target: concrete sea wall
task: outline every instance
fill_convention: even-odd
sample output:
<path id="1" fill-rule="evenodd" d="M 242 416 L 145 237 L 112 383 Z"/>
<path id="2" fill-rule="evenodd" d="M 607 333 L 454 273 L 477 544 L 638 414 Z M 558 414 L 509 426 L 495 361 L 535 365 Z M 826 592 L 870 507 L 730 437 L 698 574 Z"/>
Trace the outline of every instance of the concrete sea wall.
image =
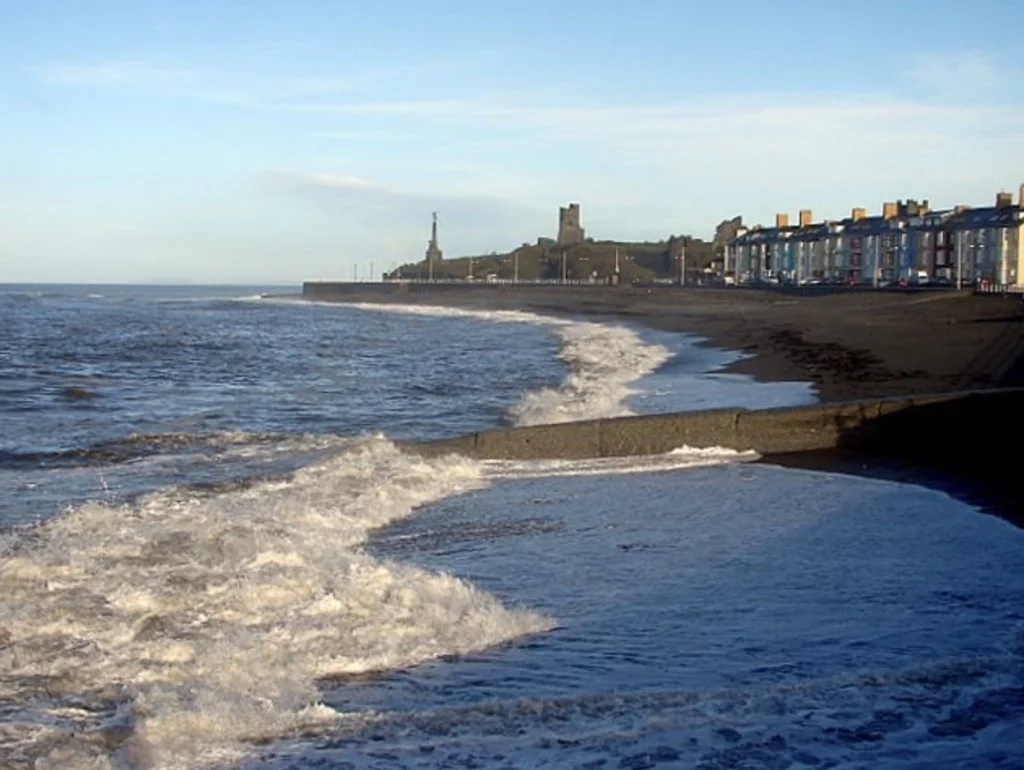
<path id="1" fill-rule="evenodd" d="M 607 284 L 576 284 L 567 286 L 555 283 L 510 282 L 490 283 L 485 281 L 467 282 L 463 281 L 443 282 L 396 282 L 304 282 L 302 296 L 306 299 L 316 301 L 367 301 L 391 298 L 406 301 L 421 298 L 442 298 L 447 294 L 457 293 L 464 296 L 467 292 L 488 295 L 515 294 L 524 290 L 549 293 L 556 297 L 572 293 L 597 293 L 610 290 Z M 656 289 L 678 291 L 678 286 L 661 286 Z"/>
<path id="2" fill-rule="evenodd" d="M 489 430 L 451 439 L 409 444 L 408 449 L 428 455 L 457 454 L 483 459 L 574 459 L 663 453 L 684 445 L 697 448 L 717 446 L 754 451 L 766 456 L 839 449 L 913 456 L 921 460 L 963 455 L 971 464 L 989 456 L 996 463 L 1004 459 L 1003 442 L 1019 451 L 1024 421 L 1024 389 L 1003 389 L 872 400 L 764 410 L 727 409 L 595 420 L 561 424 Z"/>

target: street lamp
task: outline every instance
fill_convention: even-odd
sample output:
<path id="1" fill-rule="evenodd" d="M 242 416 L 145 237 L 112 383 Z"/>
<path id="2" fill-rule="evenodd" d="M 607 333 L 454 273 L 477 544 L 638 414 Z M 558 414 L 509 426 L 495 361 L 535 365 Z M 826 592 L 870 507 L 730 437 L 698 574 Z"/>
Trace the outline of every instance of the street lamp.
<path id="1" fill-rule="evenodd" d="M 962 274 L 964 239 L 964 235 L 962 231 L 957 234 L 957 242 L 955 247 L 957 254 L 957 272 L 956 287 L 959 292 L 962 288 Z"/>

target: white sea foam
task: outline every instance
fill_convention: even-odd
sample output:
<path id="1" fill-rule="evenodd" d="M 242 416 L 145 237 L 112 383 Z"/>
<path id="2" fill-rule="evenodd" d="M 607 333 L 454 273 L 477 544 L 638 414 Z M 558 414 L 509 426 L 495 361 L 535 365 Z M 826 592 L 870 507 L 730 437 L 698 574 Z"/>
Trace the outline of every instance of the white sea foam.
<path id="1" fill-rule="evenodd" d="M 635 413 L 626 404 L 627 398 L 637 392 L 631 385 L 656 370 L 670 359 L 671 353 L 664 345 L 646 343 L 635 330 L 623 325 L 603 324 L 544 316 L 521 311 L 471 310 L 421 305 L 353 303 L 347 306 L 359 309 L 444 317 L 473 317 L 491 322 L 541 325 L 549 327 L 560 339 L 561 347 L 559 357 L 567 365 L 568 373 L 558 387 L 526 393 L 510 411 L 510 420 L 517 426 L 561 423 L 592 419 L 628 416 Z"/>
<path id="2" fill-rule="evenodd" d="M 982 709 L 971 719 L 972 702 L 1011 711 L 1015 700 L 1014 673 L 1020 663 L 1004 655 L 969 663 L 944 661 L 887 675 L 854 675 L 801 682 L 723 689 L 601 693 L 554 699 L 537 699 L 364 715 L 348 724 L 343 740 L 311 752 L 299 743 L 279 748 L 276 756 L 255 766 L 262 770 L 301 767 L 402 768 L 505 767 L 509 768 L 570 767 L 802 768 L 819 767 L 863 768 L 1018 767 L 1007 753 L 1024 740 L 1024 724 L 1017 718 L 994 719 Z M 376 757 L 364 749 L 373 735 Z M 964 690 L 954 686 L 958 679 L 971 682 Z M 386 765 L 378 764 L 377 756 L 389 757 Z"/>
<path id="3" fill-rule="evenodd" d="M 477 463 L 454 456 L 429 460 L 407 455 L 379 436 L 347 441 L 341 453 L 298 471 L 292 477 L 218 495 L 200 495 L 172 488 L 144 498 L 132 506 L 84 505 L 25 533 L 7 535 L 0 549 L 0 703 L 7 703 L 0 735 L 0 763 L 34 762 L 36 767 L 100 767 L 191 768 L 238 760 L 255 741 L 305 730 L 359 723 L 367 715 L 343 714 L 318 703 L 318 679 L 393 669 L 452 654 L 463 654 L 551 628 L 553 621 L 533 611 L 503 608 L 495 598 L 452 576 L 370 557 L 360 549 L 370 531 L 409 514 L 417 506 L 482 487 L 497 478 L 626 473 L 750 459 L 742 452 L 682 449 L 659 457 L 549 463 Z"/>
<path id="4" fill-rule="evenodd" d="M 485 661 L 455 662 L 445 673 L 420 672 L 373 687 L 368 708 L 312 742 L 281 742 L 243 768 L 254 770 L 315 767 L 392 768 L 617 768 L 849 768 L 1018 767 L 1024 738 L 1022 592 L 1020 531 L 934 491 L 908 485 L 770 467 L 736 465 L 688 473 L 546 479 L 501 484 L 427 511 L 399 533 L 407 539 L 391 545 L 428 554 L 427 561 L 472 571 L 482 583 L 512 585 L 525 602 L 545 602 L 559 615 L 560 629 L 524 650 Z"/>
<path id="5" fill-rule="evenodd" d="M 533 611 L 504 609 L 494 598 L 451 576 L 373 559 L 359 549 L 369 531 L 410 513 L 413 507 L 486 484 L 477 465 L 455 458 L 424 460 L 404 455 L 382 438 L 354 440 L 343 454 L 299 471 L 292 479 L 214 496 L 198 496 L 173 489 L 151 495 L 130 508 L 88 504 L 36 528 L 24 542 L 7 543 L 0 564 L 0 700 L 20 706 L 4 712 L 6 726 L 0 733 L 0 759 L 35 761 L 37 767 L 108 766 L 190 768 L 237 758 L 242 742 L 280 735 L 339 715 L 316 705 L 318 678 L 403 667 L 443 655 L 463 653 L 548 628 L 552 622 Z"/>
<path id="6" fill-rule="evenodd" d="M 697 448 L 682 446 L 667 453 L 658 455 L 595 458 L 579 460 L 533 460 L 529 461 L 497 460 L 482 461 L 481 465 L 490 478 L 537 478 L 553 476 L 605 476 L 675 470 L 733 462 L 750 462 L 758 459 L 761 455 L 752 451 L 741 451 L 721 447 Z"/>
<path id="7" fill-rule="evenodd" d="M 557 423 L 602 418 L 628 416 L 635 413 L 626 404 L 626 399 L 636 392 L 630 385 L 670 360 L 670 352 L 664 346 L 646 344 L 634 330 L 625 327 L 586 323 L 571 323 L 554 328 L 562 341 L 560 357 L 568 366 L 568 374 L 558 387 L 527 393 L 510 412 L 515 425 L 531 425 Z"/>

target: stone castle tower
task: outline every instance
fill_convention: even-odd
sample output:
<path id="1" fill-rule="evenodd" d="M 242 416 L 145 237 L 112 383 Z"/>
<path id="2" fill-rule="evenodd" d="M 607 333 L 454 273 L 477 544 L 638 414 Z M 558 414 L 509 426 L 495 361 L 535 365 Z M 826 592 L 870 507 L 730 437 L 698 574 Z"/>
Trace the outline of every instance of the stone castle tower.
<path id="1" fill-rule="evenodd" d="M 425 258 L 428 263 L 439 262 L 443 260 L 443 253 L 438 244 L 438 229 L 437 212 L 433 212 L 432 231 L 431 237 L 428 243 L 428 247 L 426 251 Z"/>
<path id="2" fill-rule="evenodd" d="M 573 245 L 581 243 L 585 240 L 585 233 L 580 224 L 580 207 L 578 203 L 571 203 L 566 207 L 560 207 L 559 212 L 559 224 L 556 245 Z"/>

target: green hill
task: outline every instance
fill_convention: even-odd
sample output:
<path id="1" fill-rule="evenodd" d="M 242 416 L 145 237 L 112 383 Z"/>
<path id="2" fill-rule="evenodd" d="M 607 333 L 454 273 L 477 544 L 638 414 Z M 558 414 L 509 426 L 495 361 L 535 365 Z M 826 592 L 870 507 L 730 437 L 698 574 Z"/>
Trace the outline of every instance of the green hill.
<path id="1" fill-rule="evenodd" d="M 658 242 L 589 241 L 564 248 L 544 239 L 539 244 L 526 244 L 507 253 L 463 257 L 444 260 L 433 265 L 434 280 L 465 280 L 471 276 L 475 280 L 511 280 L 517 277 L 523 281 L 563 279 L 575 281 L 609 282 L 615 271 L 617 251 L 619 280 L 623 283 L 679 280 L 680 264 L 679 255 L 685 244 L 687 282 L 696 281 L 712 264 L 714 257 L 714 245 L 685 235 Z M 390 274 L 390 278 L 425 279 L 429 272 L 425 261 L 403 265 Z"/>

